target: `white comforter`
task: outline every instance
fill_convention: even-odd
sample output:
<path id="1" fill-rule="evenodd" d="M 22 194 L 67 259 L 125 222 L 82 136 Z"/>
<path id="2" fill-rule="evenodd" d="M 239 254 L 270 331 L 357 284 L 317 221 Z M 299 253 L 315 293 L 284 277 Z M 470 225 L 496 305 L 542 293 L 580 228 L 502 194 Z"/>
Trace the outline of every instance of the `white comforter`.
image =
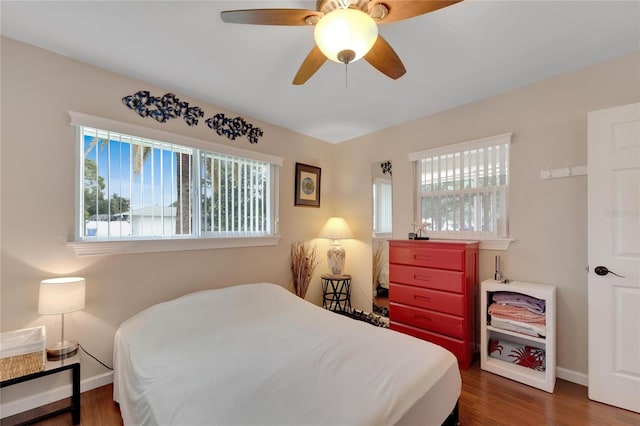
<path id="1" fill-rule="evenodd" d="M 194 293 L 148 308 L 122 324 L 115 335 L 114 362 L 115 366 L 114 399 L 119 402 L 125 425 L 354 425 L 395 424 L 457 361 L 451 353 L 433 344 L 332 313 L 306 302 L 277 285 L 263 283 L 242 285 Z M 456 367 L 457 379 L 454 384 L 456 396 L 460 391 L 460 378 Z M 449 413 L 455 404 L 454 399 L 442 412 Z"/>

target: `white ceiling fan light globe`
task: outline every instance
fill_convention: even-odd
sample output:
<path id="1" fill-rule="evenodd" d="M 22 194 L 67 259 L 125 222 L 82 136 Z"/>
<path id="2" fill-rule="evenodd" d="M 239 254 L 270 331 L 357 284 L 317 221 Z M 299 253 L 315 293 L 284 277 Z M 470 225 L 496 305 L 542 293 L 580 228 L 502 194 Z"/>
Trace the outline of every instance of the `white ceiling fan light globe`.
<path id="1" fill-rule="evenodd" d="M 327 58 L 338 63 L 344 62 L 339 59 L 339 53 L 346 50 L 352 50 L 356 56 L 348 62 L 353 62 L 361 58 L 368 53 L 373 46 L 378 36 L 378 31 L 377 24 L 368 14 L 356 9 L 344 8 L 346 9 L 337 9 L 323 16 L 316 25 L 314 31 L 314 38 L 318 47 Z"/>

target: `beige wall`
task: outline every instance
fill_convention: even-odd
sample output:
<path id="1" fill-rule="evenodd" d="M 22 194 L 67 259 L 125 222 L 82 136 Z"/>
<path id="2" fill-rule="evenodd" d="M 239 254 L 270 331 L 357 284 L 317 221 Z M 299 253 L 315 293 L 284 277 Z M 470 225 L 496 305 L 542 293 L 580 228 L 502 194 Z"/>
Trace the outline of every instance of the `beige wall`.
<path id="1" fill-rule="evenodd" d="M 121 322 L 147 306 L 197 290 L 250 282 L 270 281 L 290 288 L 289 251 L 292 240 L 313 240 L 331 213 L 331 178 L 333 171 L 333 145 L 317 140 L 247 117 L 249 122 L 263 129 L 264 135 L 256 145 L 251 145 L 244 137 L 234 141 L 218 136 L 201 121 L 197 127 L 188 127 L 180 118 L 161 124 L 150 118 L 143 119 L 123 105 L 121 97 L 145 89 L 157 96 L 169 92 L 172 88 L 159 88 L 8 39 L 3 38 L 1 48 L 2 71 L 1 176 L 1 331 L 48 324 L 49 344 L 59 340 L 59 317 L 41 317 L 37 312 L 38 291 L 40 279 L 63 275 L 81 275 L 87 279 L 86 309 L 66 316 L 67 334 L 110 365 L 114 332 Z M 69 110 L 121 121 L 283 157 L 284 164 L 280 172 L 280 231 L 282 238 L 277 246 L 125 255 L 78 257 L 66 243 L 74 231 L 74 130 L 69 124 Z M 294 170 L 296 161 L 320 166 L 323 174 L 321 208 L 293 207 Z M 180 98 L 203 108 L 207 117 L 219 112 L 233 117 L 240 114 L 177 94 Z M 83 364 L 83 378 L 106 371 L 90 360 Z M 319 304 L 321 297 L 319 275 L 307 294 L 309 300 Z M 2 390 L 3 403 L 22 391 L 14 387 Z M 329 240 L 316 240 L 319 249 L 326 250 Z M 318 274 L 327 267 L 320 264 Z"/>
<path id="2" fill-rule="evenodd" d="M 511 154 L 511 234 L 516 240 L 508 251 L 502 253 L 505 274 L 515 279 L 557 284 L 559 291 L 559 366 L 582 373 L 587 371 L 586 290 L 586 177 L 539 180 L 539 170 L 586 164 L 586 112 L 639 100 L 639 55 L 628 56 L 335 146 L 245 116 L 250 122 L 264 129 L 264 136 L 256 146 L 242 139 L 232 142 L 218 136 L 203 124 L 190 128 L 177 119 L 164 124 L 141 118 L 121 104 L 121 97 L 143 89 L 159 95 L 170 91 L 93 67 L 3 37 L 1 49 L 1 237 L 1 327 L 2 331 L 43 324 L 49 326 L 49 343 L 56 341 L 60 321 L 37 314 L 38 283 L 41 279 L 61 275 L 78 274 L 87 278 L 87 304 L 85 310 L 68 316 L 68 332 L 101 359 L 111 362 L 113 333 L 121 322 L 145 307 L 196 290 L 256 281 L 271 281 L 290 288 L 289 250 L 292 240 L 313 240 L 329 215 L 342 215 L 348 220 L 357 238 L 344 243 L 347 250 L 346 270 L 354 276 L 353 302 L 357 308 L 369 308 L 371 268 L 371 203 L 370 162 L 391 159 L 393 163 L 394 195 L 394 237 L 405 238 L 412 220 L 411 166 L 406 153 L 506 132 L 514 132 Z M 271 247 L 207 250 L 148 254 L 78 257 L 66 244 L 74 224 L 74 141 L 67 111 L 72 110 L 284 157 L 280 183 L 280 244 Z M 294 162 L 298 161 L 322 167 L 322 208 L 293 207 Z M 491 276 L 494 252 L 481 253 L 481 279 Z M 202 107 L 207 115 L 219 112 L 235 116 L 233 111 L 176 95 Z M 2 389 L 3 402 L 30 394 L 24 389 Z M 98 374 L 105 370 L 90 361 L 83 365 L 83 378 Z M 307 299 L 320 303 L 320 283 L 316 276 Z M 316 240 L 321 259 L 328 242 Z M 317 276 L 327 269 L 325 264 L 319 265 Z"/>
<path id="3" fill-rule="evenodd" d="M 587 176 L 541 180 L 539 171 L 587 164 L 587 113 L 593 110 L 635 102 L 640 99 L 640 56 L 635 54 L 584 69 L 366 136 L 336 146 L 334 169 L 340 184 L 335 187 L 335 213 L 346 217 L 361 241 L 370 239 L 371 208 L 370 163 L 392 158 L 393 166 L 393 216 L 394 238 L 405 238 L 411 230 L 413 202 L 412 181 L 412 166 L 406 154 L 430 148 L 513 131 L 510 155 L 510 236 L 516 240 L 506 252 L 480 251 L 480 280 L 493 277 L 494 255 L 501 255 L 504 274 L 513 279 L 551 284 L 558 286 L 558 366 L 581 373 L 587 373 L 587 202 Z M 371 249 L 365 243 L 355 243 L 348 250 L 347 266 L 358 288 L 356 296 L 364 294 L 370 286 L 371 270 L 365 265 Z M 358 307 L 369 306 L 368 298 L 364 296 L 357 298 Z"/>

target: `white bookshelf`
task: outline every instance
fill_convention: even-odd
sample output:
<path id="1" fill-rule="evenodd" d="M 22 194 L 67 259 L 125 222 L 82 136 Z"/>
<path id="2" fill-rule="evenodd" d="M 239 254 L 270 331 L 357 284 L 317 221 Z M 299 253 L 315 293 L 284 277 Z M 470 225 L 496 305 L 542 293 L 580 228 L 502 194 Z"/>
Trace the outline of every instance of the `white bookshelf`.
<path id="1" fill-rule="evenodd" d="M 516 281 L 512 281 L 507 284 L 493 280 L 486 280 L 481 283 L 480 300 L 480 347 L 481 369 L 488 371 L 548 392 L 553 393 L 556 379 L 556 286 Z M 508 291 L 528 295 L 546 301 L 546 337 L 535 337 L 494 327 L 489 324 L 488 307 L 491 303 L 491 294 L 500 291 Z M 489 357 L 488 344 L 491 337 L 501 340 L 506 340 L 519 344 L 545 349 L 545 371 L 538 371 L 512 363 Z"/>

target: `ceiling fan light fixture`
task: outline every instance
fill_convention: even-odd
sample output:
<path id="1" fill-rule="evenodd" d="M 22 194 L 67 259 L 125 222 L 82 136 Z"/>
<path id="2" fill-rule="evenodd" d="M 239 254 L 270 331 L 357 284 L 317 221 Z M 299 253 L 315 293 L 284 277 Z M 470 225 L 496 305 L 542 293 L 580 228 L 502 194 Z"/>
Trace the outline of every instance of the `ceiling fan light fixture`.
<path id="1" fill-rule="evenodd" d="M 378 36 L 377 24 L 369 15 L 357 9 L 344 8 L 335 10 L 323 16 L 315 26 L 314 35 L 315 41 L 318 47 L 327 58 L 335 62 L 344 63 L 346 57 L 350 58 L 348 62 L 356 61 L 366 55 L 373 46 Z M 352 51 L 353 55 L 344 55 L 344 51 Z"/>
<path id="2" fill-rule="evenodd" d="M 347 65 L 351 62 L 352 62 L 355 57 L 355 53 L 354 51 L 349 49 L 345 49 L 345 50 L 340 51 L 337 56 L 339 61 Z"/>

